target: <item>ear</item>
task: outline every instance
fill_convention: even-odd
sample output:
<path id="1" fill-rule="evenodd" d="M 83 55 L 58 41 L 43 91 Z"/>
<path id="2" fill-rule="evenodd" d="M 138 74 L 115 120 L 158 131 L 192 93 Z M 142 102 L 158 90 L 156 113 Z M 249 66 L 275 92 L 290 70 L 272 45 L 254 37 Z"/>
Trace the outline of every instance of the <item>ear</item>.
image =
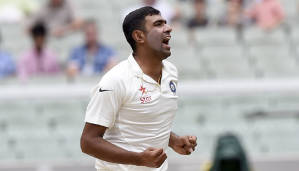
<path id="1" fill-rule="evenodd" d="M 132 32 L 132 36 L 136 43 L 142 43 L 140 44 L 144 43 L 145 39 L 145 36 L 143 31 L 139 30 L 135 30 Z"/>

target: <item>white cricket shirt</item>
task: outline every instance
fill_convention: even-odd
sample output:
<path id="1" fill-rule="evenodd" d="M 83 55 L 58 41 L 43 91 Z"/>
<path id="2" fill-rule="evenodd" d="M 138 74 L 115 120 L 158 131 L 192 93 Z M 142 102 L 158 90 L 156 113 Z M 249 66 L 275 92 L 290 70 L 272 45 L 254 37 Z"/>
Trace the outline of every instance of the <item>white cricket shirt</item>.
<path id="1" fill-rule="evenodd" d="M 150 77 L 144 74 L 132 55 L 130 55 L 128 59 L 117 65 L 104 75 L 98 85 L 92 90 L 92 96 L 87 108 L 85 122 L 91 123 L 104 126 L 108 128 L 104 135 L 104 139 L 111 143 L 129 151 L 137 152 L 141 152 L 150 147 L 167 149 L 172 125 L 177 107 L 178 96 L 176 95 L 177 77 L 177 70 L 175 66 L 164 59 L 163 63 L 162 76 L 160 85 Z M 167 159 L 160 168 L 151 168 L 139 166 L 118 164 L 107 162 L 97 159 L 96 162 L 96 168 L 99 170 L 124 171 L 166 171 L 168 166 Z"/>

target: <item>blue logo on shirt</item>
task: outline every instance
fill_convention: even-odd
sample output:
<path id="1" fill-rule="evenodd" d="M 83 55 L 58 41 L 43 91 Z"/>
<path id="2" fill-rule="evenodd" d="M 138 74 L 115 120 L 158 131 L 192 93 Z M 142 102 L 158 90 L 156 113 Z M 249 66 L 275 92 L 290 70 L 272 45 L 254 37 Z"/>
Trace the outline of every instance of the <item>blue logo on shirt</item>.
<path id="1" fill-rule="evenodd" d="M 173 81 L 170 81 L 169 86 L 172 92 L 175 93 L 176 93 L 176 87 Z"/>

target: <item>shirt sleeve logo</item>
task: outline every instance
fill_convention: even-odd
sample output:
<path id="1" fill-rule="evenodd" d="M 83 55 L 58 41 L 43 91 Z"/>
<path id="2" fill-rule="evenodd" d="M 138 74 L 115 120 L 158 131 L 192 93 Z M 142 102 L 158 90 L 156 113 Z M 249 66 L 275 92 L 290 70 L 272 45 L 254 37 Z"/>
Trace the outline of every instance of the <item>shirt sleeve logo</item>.
<path id="1" fill-rule="evenodd" d="M 176 91 L 176 86 L 174 82 L 172 81 L 170 81 L 169 85 L 171 92 L 173 92 L 175 95 Z"/>
<path id="2" fill-rule="evenodd" d="M 108 90 L 100 88 L 99 91 L 100 92 L 111 91 L 113 90 Z"/>

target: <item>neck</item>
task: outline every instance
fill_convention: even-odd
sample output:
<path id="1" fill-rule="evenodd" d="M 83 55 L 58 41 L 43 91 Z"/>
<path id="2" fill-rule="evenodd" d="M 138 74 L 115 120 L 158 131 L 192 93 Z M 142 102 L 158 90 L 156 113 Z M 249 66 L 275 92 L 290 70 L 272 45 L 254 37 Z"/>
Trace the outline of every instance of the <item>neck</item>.
<path id="1" fill-rule="evenodd" d="M 36 46 L 35 49 L 38 55 L 40 55 L 42 52 L 42 47 L 40 47 Z"/>
<path id="2" fill-rule="evenodd" d="M 87 44 L 87 48 L 88 52 L 93 53 L 97 51 L 98 49 L 98 44 L 96 43 L 89 43 L 91 44 Z"/>
<path id="3" fill-rule="evenodd" d="M 163 68 L 162 59 L 158 57 L 160 56 L 154 55 L 153 55 L 150 53 L 143 53 L 146 51 L 138 51 L 137 49 L 137 52 L 133 54 L 134 57 L 136 61 L 139 65 L 141 69 L 143 72 L 144 73 L 152 78 L 156 81 L 159 82 L 162 74 L 162 66 Z"/>

